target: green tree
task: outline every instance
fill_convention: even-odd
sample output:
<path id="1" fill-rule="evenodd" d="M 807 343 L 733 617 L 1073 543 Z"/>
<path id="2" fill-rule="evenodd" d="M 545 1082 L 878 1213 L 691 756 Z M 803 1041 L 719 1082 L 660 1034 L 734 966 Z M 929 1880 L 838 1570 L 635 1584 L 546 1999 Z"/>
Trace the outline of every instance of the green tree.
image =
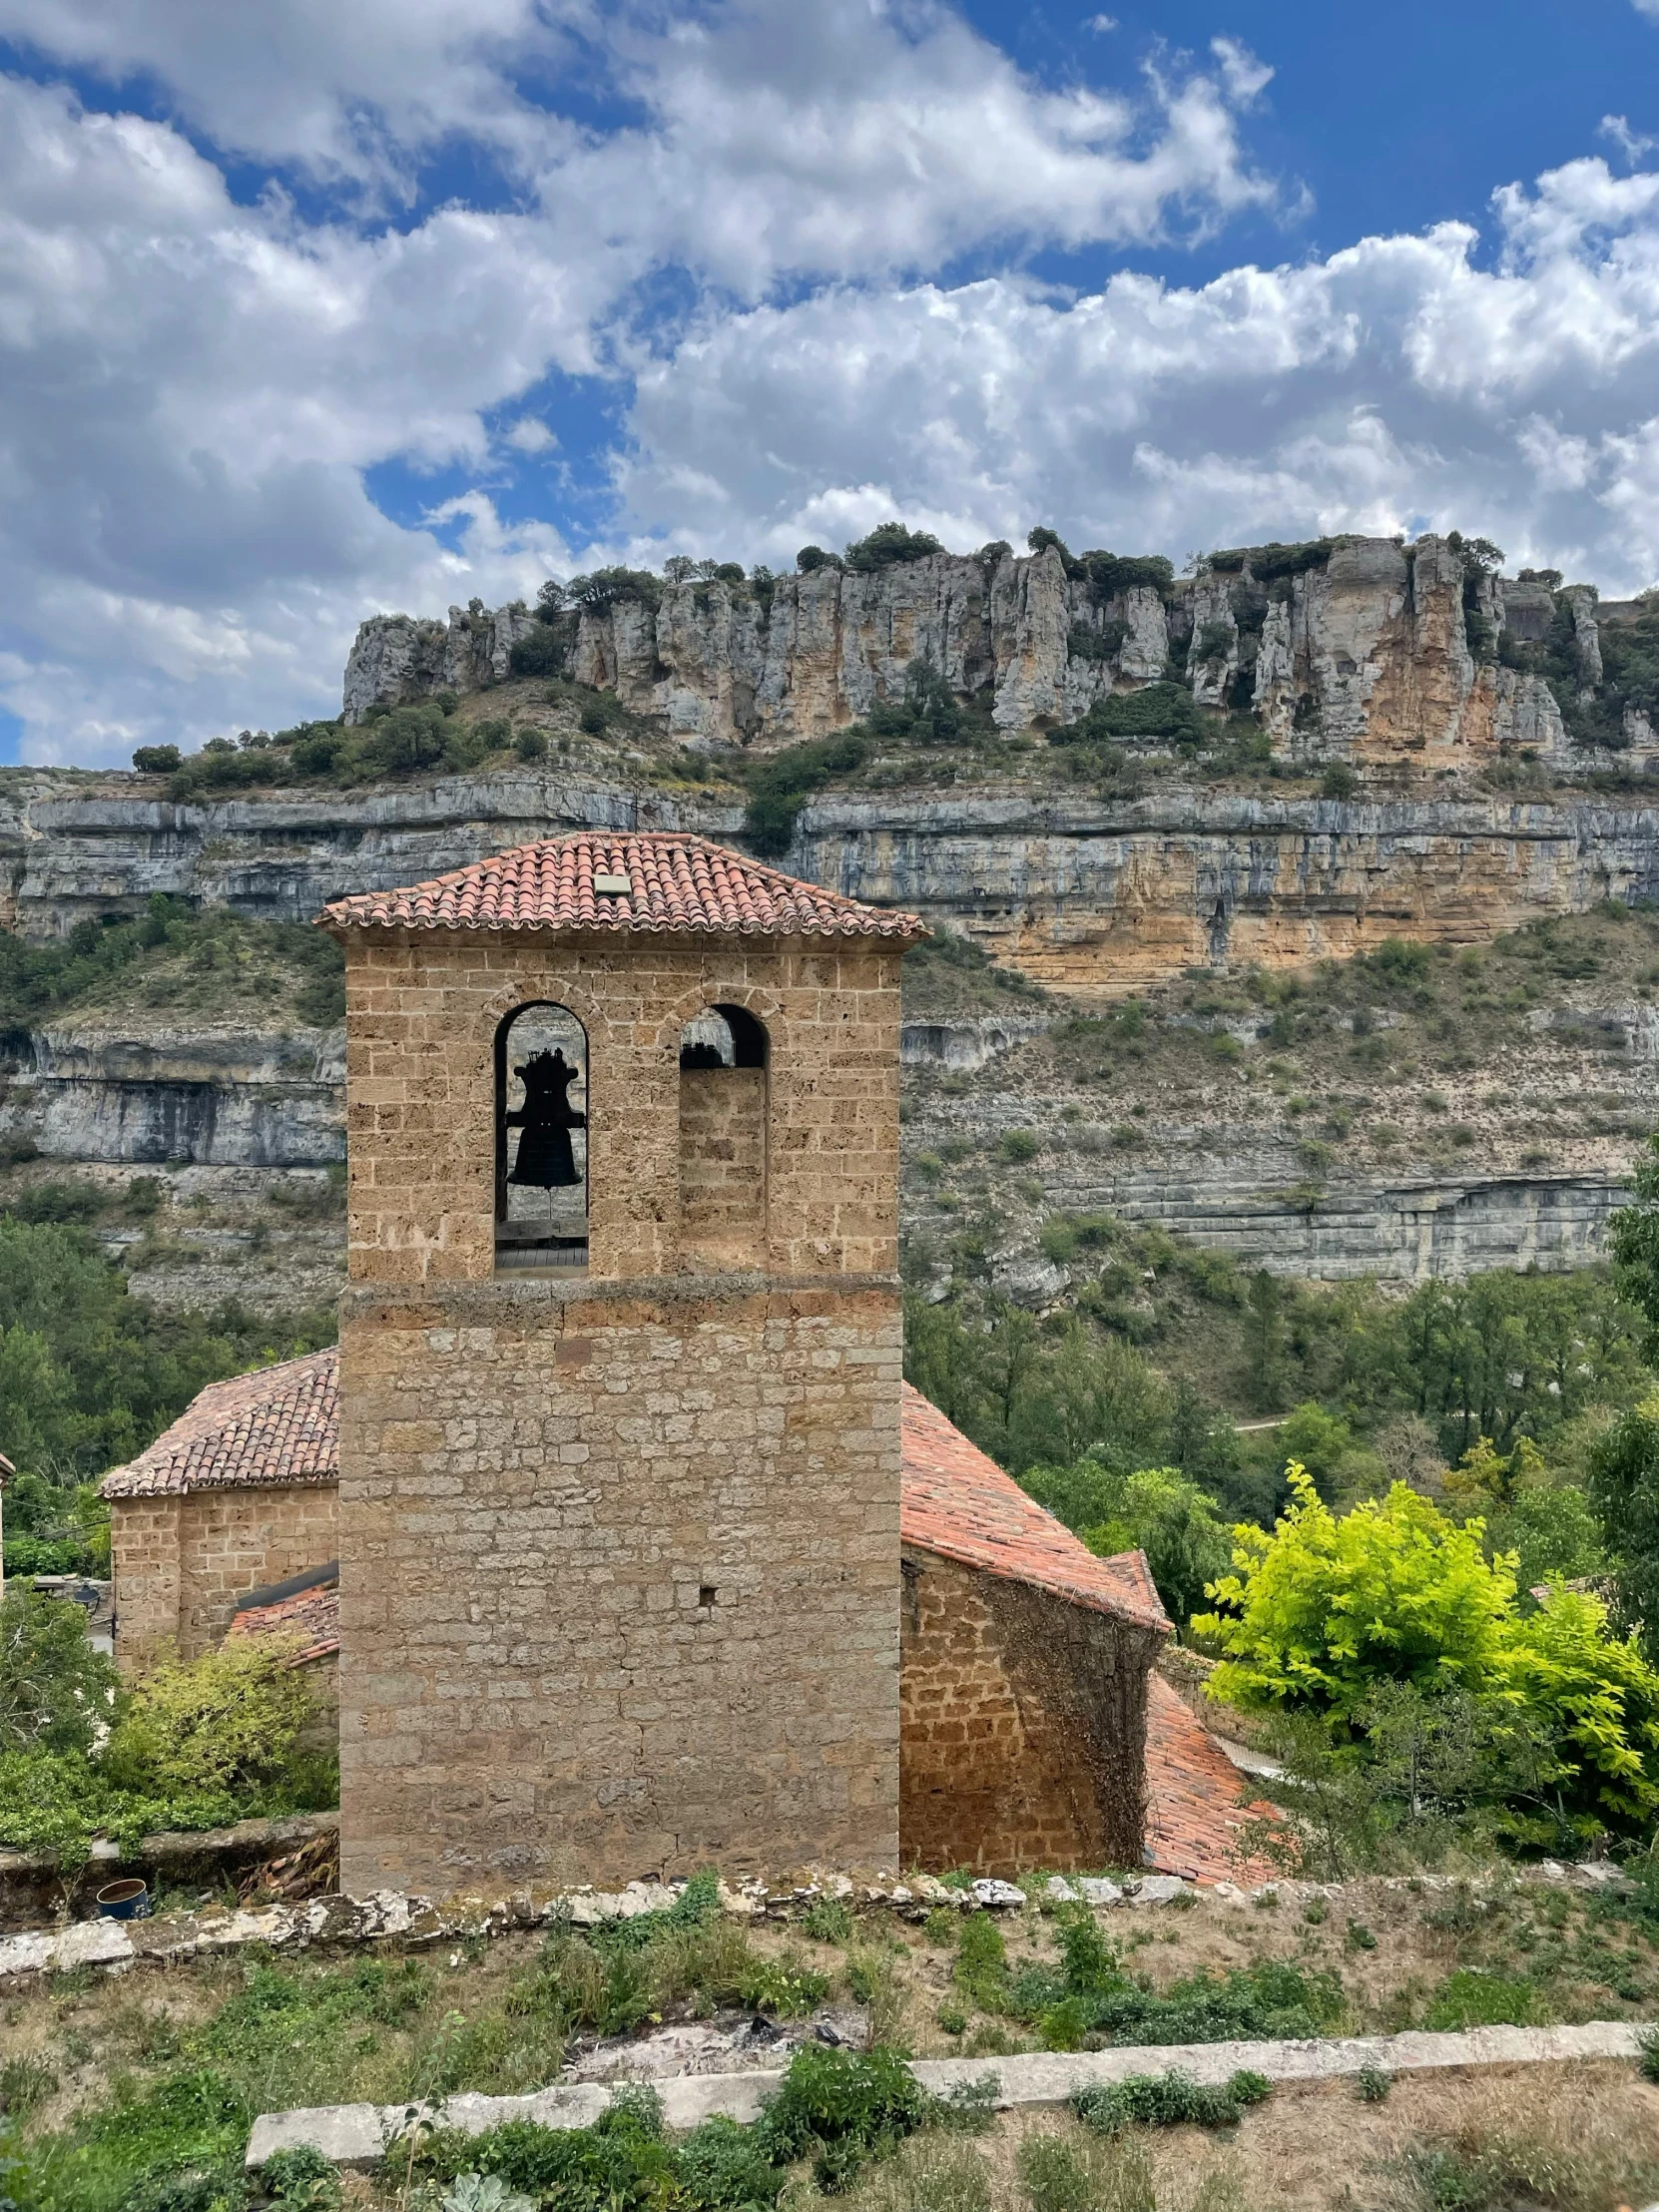
<path id="1" fill-rule="evenodd" d="M 1622 1615 L 1635 1626 L 1650 1657 L 1659 1660 L 1659 1397 L 1656 1393 L 1641 1400 L 1600 1436 L 1589 1453 L 1589 1495 L 1612 1559 Z"/>
<path id="2" fill-rule="evenodd" d="M 1502 1625 L 1513 1609 L 1515 1586 L 1510 1562 L 1485 1558 L 1478 1519 L 1460 1527 L 1404 1483 L 1339 1517 L 1324 1504 L 1308 1472 L 1294 1463 L 1287 1471 L 1294 1497 L 1271 1534 L 1248 1524 L 1235 1530 L 1234 1571 L 1214 1583 L 1215 1611 L 1193 1622 L 1227 1654 L 1212 1680 L 1214 1693 L 1251 1711 L 1301 1706 L 1351 1719 L 1381 1681 L 1406 1681 L 1428 1690 L 1452 1681 L 1472 1690 L 1485 1685 L 1501 1661 Z"/>
<path id="3" fill-rule="evenodd" d="M 35 1752 L 84 1755 L 92 1750 L 98 1729 L 112 1718 L 118 1678 L 112 1661 L 92 1647 L 81 1606 L 13 1587 L 0 1599 L 0 1755 Z"/>
<path id="4" fill-rule="evenodd" d="M 1558 1587 L 1530 1614 L 1517 1610 L 1512 1556 L 1485 1557 L 1480 1519 L 1459 1525 L 1403 1484 L 1338 1518 L 1324 1506 L 1304 1469 L 1292 1469 L 1294 1503 L 1273 1532 L 1239 1528 L 1234 1573 L 1213 1585 L 1217 1610 L 1193 1623 L 1228 1654 L 1212 1679 L 1212 1692 L 1250 1710 L 1285 1714 L 1328 1731 L 1336 1780 L 1357 1762 L 1371 1765 L 1375 1784 L 1408 1739 L 1421 1747 L 1457 1709 L 1439 1700 L 1471 1700 L 1470 1740 L 1456 1756 L 1479 1764 L 1478 1793 L 1491 1804 L 1496 1831 L 1520 1845 L 1558 1849 L 1587 1844 L 1601 1828 L 1642 1831 L 1659 1811 L 1659 1676 L 1632 1638 L 1615 1637 L 1600 1600 Z M 1454 1728 L 1441 1749 L 1456 1751 Z"/>
<path id="5" fill-rule="evenodd" d="M 1645 1350 L 1649 1359 L 1659 1365 L 1659 1131 L 1648 1138 L 1647 1154 L 1633 1178 L 1633 1203 L 1612 1213 L 1608 1226 L 1608 1242 L 1619 1287 L 1625 1298 L 1642 1313 L 1649 1327 Z"/>
<path id="6" fill-rule="evenodd" d="M 1139 1470 L 1124 1480 L 1121 1517 L 1107 1528 L 1084 1531 L 1090 1549 L 1105 1553 L 1128 1548 L 1142 1549 L 1166 1610 L 1178 1626 L 1185 1626 L 1202 1602 L 1208 1585 L 1227 1569 L 1231 1553 L 1229 1536 L 1214 1500 L 1173 1466 Z M 1128 1535 L 1128 1544 L 1111 1541 L 1120 1527 Z"/>

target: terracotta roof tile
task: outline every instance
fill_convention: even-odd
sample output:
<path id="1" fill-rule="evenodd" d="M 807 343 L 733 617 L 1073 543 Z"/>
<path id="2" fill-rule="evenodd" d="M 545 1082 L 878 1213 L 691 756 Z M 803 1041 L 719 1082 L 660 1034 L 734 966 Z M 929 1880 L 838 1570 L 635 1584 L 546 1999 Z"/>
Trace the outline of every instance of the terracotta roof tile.
<path id="1" fill-rule="evenodd" d="M 611 834 L 586 831 L 524 844 L 462 869 L 410 887 L 350 896 L 327 904 L 318 920 L 333 929 L 369 927 L 580 930 L 861 936 L 909 939 L 927 933 L 913 914 L 875 907 L 797 879 L 702 837 L 668 832 Z M 628 884 L 624 895 L 595 887 L 607 878 Z"/>
<path id="2" fill-rule="evenodd" d="M 967 1438 L 925 1397 L 905 1383 L 902 1387 L 902 1472 L 901 1533 L 904 1541 L 1006 1578 L 1026 1582 L 1082 1605 L 1123 1617 L 1164 1633 L 1171 1625 L 1160 1603 L 1143 1554 L 1137 1551 L 1111 1558 L 1097 1557 Z"/>
<path id="3" fill-rule="evenodd" d="M 262 1606 L 246 1608 L 236 1613 L 226 1639 L 272 1635 L 302 1636 L 305 1642 L 288 1663 L 297 1666 L 339 1650 L 339 1595 L 337 1579 Z"/>
<path id="4" fill-rule="evenodd" d="M 1222 1880 L 1253 1883 L 1269 1879 L 1274 1871 L 1268 1862 L 1243 1855 L 1239 1842 L 1241 1829 L 1253 1816 L 1280 1817 L 1271 1803 L 1246 1801 L 1247 1781 L 1169 1683 L 1156 1670 L 1149 1676 L 1145 1772 L 1148 1791 L 1145 1856 L 1156 1869 L 1208 1884 Z"/>
<path id="5" fill-rule="evenodd" d="M 106 1498 L 177 1494 L 204 1489 L 280 1484 L 333 1485 L 338 1477 L 337 1349 L 329 1349 L 207 1386 L 170 1428 L 132 1462 L 105 1475 L 100 1487 Z"/>

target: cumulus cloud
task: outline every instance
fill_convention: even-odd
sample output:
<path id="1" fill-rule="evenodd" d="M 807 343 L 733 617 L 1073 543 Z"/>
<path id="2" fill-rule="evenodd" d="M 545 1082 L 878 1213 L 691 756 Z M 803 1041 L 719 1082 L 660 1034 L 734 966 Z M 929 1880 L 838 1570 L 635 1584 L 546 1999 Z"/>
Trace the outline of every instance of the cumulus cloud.
<path id="1" fill-rule="evenodd" d="M 1582 161 L 1496 196 L 1497 266 L 1484 267 L 1472 228 L 1445 224 L 1421 236 L 1371 239 L 1314 264 L 1233 271 L 1204 287 L 1172 287 L 1129 274 L 1076 300 L 1006 276 L 955 287 L 834 287 L 793 304 L 716 317 L 640 378 L 625 488 L 636 513 L 685 532 L 744 539 L 778 559 L 839 520 L 860 528 L 887 512 L 924 513 L 962 546 L 1048 520 L 1078 542 L 1174 552 L 1269 535 L 1457 526 L 1495 536 L 1517 560 L 1575 562 L 1608 588 L 1640 588 L 1659 574 L 1659 509 L 1631 487 L 1649 481 L 1659 427 L 1659 178 L 1613 179 L 1600 161 Z M 682 492 L 680 462 L 698 455 L 698 493 Z"/>
<path id="2" fill-rule="evenodd" d="M 679 550 L 786 561 L 806 539 L 837 542 L 894 513 L 963 547 L 1047 520 L 1077 542 L 1175 553 L 1258 535 L 1456 523 L 1618 589 L 1658 573 L 1659 180 L 1586 159 L 1496 196 L 1488 239 L 1459 224 L 1183 286 L 1129 271 L 1080 295 L 1022 273 L 1036 250 L 1143 249 L 1214 235 L 1243 212 L 1282 218 L 1297 192 L 1262 175 L 1247 138 L 1271 73 L 1237 38 L 1110 85 L 1037 82 L 939 0 L 366 0 L 350 11 L 290 0 L 240 12 L 177 0 L 0 0 L 0 30 L 175 119 L 152 121 L 42 83 L 0 79 L 0 703 L 24 719 L 30 759 L 123 759 L 135 744 L 330 711 L 352 627 L 367 612 L 527 594 L 549 572 Z M 518 519 L 524 489 L 599 460 L 616 492 L 602 543 Z M 547 395 L 553 375 L 589 380 L 625 431 L 609 461 Z M 507 180 L 467 202 L 438 189 L 457 150 L 469 177 Z M 397 519 L 372 494 L 391 471 Z"/>

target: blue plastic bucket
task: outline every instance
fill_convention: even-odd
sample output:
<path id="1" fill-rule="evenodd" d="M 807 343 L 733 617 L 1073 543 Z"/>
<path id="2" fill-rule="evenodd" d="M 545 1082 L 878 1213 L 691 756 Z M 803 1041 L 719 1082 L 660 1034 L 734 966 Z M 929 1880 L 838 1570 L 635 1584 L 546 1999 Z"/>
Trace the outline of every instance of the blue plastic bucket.
<path id="1" fill-rule="evenodd" d="M 149 1917 L 151 1908 L 147 1885 L 141 1880 L 132 1877 L 107 1885 L 96 1894 L 96 1904 L 99 1916 L 122 1921 L 130 1921 Z"/>

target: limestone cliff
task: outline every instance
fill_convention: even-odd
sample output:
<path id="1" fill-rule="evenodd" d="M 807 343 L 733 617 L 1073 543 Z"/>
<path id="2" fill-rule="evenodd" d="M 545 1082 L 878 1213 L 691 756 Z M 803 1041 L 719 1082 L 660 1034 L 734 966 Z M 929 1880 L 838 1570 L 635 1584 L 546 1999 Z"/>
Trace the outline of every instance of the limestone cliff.
<path id="1" fill-rule="evenodd" d="M 922 666 L 1006 734 L 1076 723 L 1096 700 L 1174 678 L 1205 708 L 1255 720 L 1283 759 L 1435 772 L 1521 751 L 1557 767 L 1618 749 L 1627 763 L 1659 758 L 1650 704 L 1627 705 L 1605 669 L 1604 629 L 1659 626 L 1659 609 L 1646 602 L 1600 605 L 1588 587 L 1561 587 L 1554 575 L 1502 578 L 1455 535 L 1403 542 L 1356 537 L 1213 554 L 1179 579 L 1163 563 L 1090 553 L 1074 560 L 1053 543 L 1031 556 L 934 554 L 866 572 L 828 565 L 785 578 L 640 578 L 542 620 L 523 607 L 451 609 L 447 626 L 386 615 L 363 623 L 346 667 L 343 710 L 352 723 L 378 707 L 497 683 L 514 667 L 561 673 L 662 721 L 671 736 L 702 743 L 785 744 L 842 729 L 902 694 Z"/>

